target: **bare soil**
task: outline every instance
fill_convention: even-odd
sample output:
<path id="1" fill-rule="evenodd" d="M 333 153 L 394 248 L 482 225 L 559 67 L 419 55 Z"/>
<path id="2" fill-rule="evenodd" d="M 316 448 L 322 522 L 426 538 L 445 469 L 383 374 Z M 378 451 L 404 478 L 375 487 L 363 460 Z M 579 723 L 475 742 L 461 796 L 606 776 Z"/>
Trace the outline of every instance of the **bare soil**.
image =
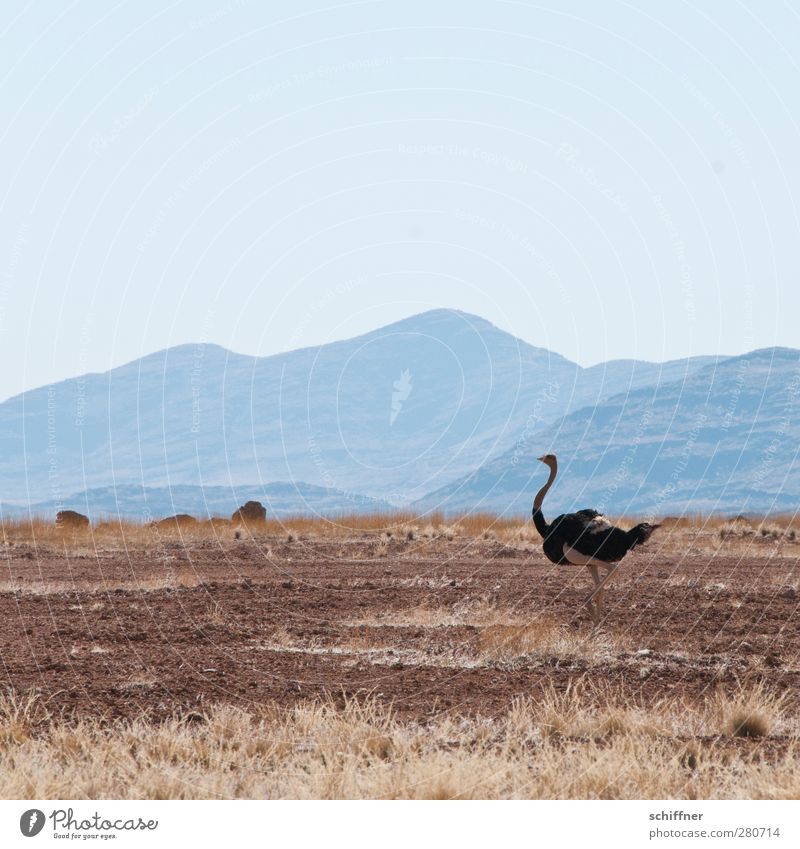
<path id="1" fill-rule="evenodd" d="M 69 717 L 191 716 L 210 704 L 231 703 L 246 708 L 273 702 L 285 707 L 317 697 L 369 696 L 391 705 L 400 717 L 423 722 L 443 712 L 474 716 L 502 716 L 516 696 L 534 696 L 545 687 L 563 688 L 588 674 L 645 702 L 682 694 L 694 699 L 744 680 L 766 681 L 772 689 L 800 693 L 800 639 L 797 586 L 800 569 L 800 544 L 753 540 L 745 546 L 721 544 L 718 535 L 675 530 L 625 559 L 607 597 L 604 623 L 596 634 L 581 604 L 590 584 L 585 570 L 557 567 L 545 560 L 536 541 L 510 542 L 484 538 L 386 539 L 375 532 L 301 538 L 245 532 L 240 540 L 224 527 L 216 539 L 164 534 L 100 544 L 89 531 L 60 542 L 6 542 L 0 582 L 0 689 L 39 690 L 53 712 Z M 487 622 L 544 622 L 586 649 L 585 655 L 547 650 L 498 659 L 485 652 Z"/>

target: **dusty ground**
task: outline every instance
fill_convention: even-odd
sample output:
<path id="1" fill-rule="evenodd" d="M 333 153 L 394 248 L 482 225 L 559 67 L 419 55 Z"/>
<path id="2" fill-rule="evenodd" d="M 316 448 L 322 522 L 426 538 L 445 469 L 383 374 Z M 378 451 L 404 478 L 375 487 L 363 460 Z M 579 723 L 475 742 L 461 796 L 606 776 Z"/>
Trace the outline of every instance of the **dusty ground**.
<path id="1" fill-rule="evenodd" d="M 782 533 L 721 536 L 719 524 L 712 527 L 667 527 L 626 559 L 608 596 L 603 627 L 595 635 L 581 602 L 590 585 L 586 571 L 554 566 L 544 559 L 534 533 L 524 525 L 495 531 L 417 530 L 413 539 L 400 527 L 389 537 L 377 530 L 310 531 L 293 537 L 277 527 L 236 536 L 233 528 L 198 531 L 33 532 L 6 531 L 0 586 L 0 688 L 22 693 L 38 688 L 51 711 L 73 717 L 188 716 L 213 704 L 228 703 L 247 709 L 272 701 L 287 707 L 321 696 L 371 695 L 380 703 L 392 704 L 399 718 L 427 720 L 444 713 L 475 717 L 505 715 L 515 696 L 533 696 L 550 686 L 560 690 L 589 675 L 647 703 L 668 696 L 704 697 L 742 682 L 766 682 L 773 691 L 800 693 L 800 640 L 797 591 L 800 572 L 800 542 Z"/>

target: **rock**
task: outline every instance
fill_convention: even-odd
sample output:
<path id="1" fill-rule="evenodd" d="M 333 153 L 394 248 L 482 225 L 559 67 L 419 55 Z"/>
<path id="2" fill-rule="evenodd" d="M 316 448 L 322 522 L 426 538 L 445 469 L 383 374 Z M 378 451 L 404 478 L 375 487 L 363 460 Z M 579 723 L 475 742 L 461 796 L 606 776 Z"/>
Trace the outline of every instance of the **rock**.
<path id="1" fill-rule="evenodd" d="M 235 523 L 257 523 L 266 521 L 266 509 L 259 501 L 247 501 L 244 505 L 237 510 L 231 517 L 231 521 Z"/>
<path id="2" fill-rule="evenodd" d="M 194 517 L 187 514 L 177 514 L 152 523 L 151 522 L 151 527 L 162 529 L 167 529 L 177 527 L 186 527 L 197 524 L 197 520 Z"/>
<path id="3" fill-rule="evenodd" d="M 56 526 L 62 528 L 74 528 L 87 529 L 90 525 L 90 521 L 88 517 L 75 511 L 69 510 L 58 511 L 56 518 Z"/>

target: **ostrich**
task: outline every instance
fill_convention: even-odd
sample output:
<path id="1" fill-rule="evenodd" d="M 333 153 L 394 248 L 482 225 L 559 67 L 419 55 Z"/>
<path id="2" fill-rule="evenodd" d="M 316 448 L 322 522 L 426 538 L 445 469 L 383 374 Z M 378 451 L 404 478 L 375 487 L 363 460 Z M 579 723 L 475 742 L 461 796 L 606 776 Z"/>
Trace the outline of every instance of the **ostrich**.
<path id="1" fill-rule="evenodd" d="M 557 472 L 557 460 L 555 454 L 545 454 L 537 459 L 549 467 L 550 472 L 548 480 L 535 496 L 532 509 L 532 517 L 536 528 L 543 539 L 543 552 L 552 563 L 586 566 L 590 571 L 595 587 L 585 601 L 595 626 L 599 623 L 605 584 L 618 567 L 620 561 L 628 551 L 645 542 L 659 525 L 641 523 L 626 532 L 614 526 L 597 511 L 590 509 L 559 515 L 548 525 L 541 510 L 544 498 L 556 478 Z M 607 572 L 601 581 L 599 572 L 601 567 Z"/>

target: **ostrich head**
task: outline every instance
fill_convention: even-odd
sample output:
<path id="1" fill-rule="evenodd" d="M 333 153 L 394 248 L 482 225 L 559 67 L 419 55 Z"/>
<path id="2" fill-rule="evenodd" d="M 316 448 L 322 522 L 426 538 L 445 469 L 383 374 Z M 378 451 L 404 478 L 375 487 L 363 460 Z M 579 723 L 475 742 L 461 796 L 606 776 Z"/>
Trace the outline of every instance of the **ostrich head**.
<path id="1" fill-rule="evenodd" d="M 549 467 L 552 468 L 556 465 L 556 454 L 548 453 L 536 458 L 542 462 Z"/>

